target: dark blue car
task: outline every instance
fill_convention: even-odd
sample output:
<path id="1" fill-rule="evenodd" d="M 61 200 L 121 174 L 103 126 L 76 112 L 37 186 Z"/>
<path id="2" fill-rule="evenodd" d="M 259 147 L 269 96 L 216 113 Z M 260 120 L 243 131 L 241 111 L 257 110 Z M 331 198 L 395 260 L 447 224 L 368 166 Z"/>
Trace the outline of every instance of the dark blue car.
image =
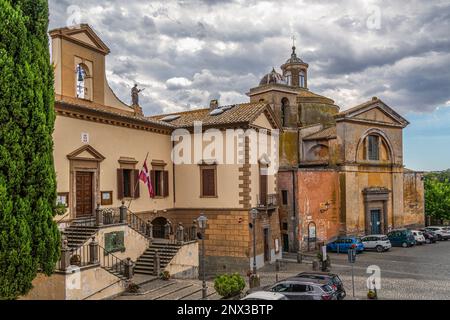
<path id="1" fill-rule="evenodd" d="M 349 249 L 353 247 L 355 248 L 357 253 L 364 251 L 364 246 L 360 239 L 356 237 L 343 237 L 345 238 L 340 238 L 335 241 L 328 244 L 327 245 L 327 251 L 334 252 L 347 253 Z"/>

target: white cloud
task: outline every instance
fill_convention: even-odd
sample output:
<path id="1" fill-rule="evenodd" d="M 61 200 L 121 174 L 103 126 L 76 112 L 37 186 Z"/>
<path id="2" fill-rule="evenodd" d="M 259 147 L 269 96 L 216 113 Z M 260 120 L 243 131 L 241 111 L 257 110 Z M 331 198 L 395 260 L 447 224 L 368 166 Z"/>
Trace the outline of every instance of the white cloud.
<path id="1" fill-rule="evenodd" d="M 290 56 L 291 36 L 295 33 L 298 54 L 310 65 L 308 82 L 311 90 L 330 97 L 345 109 L 377 96 L 402 112 L 411 111 L 430 112 L 438 106 L 450 105 L 450 85 L 450 5 L 448 0 L 425 1 L 411 0 L 407 6 L 401 2 L 377 0 L 363 1 L 316 1 L 310 0 L 258 1 L 254 0 L 242 1 L 170 0 L 166 1 L 112 0 L 49 0 L 51 28 L 65 26 L 69 18 L 66 10 L 71 4 L 81 7 L 82 22 L 90 23 L 113 52 L 107 57 L 108 78 L 117 95 L 128 102 L 130 86 L 134 81 L 147 88 L 142 100 L 144 112 L 154 113 L 185 108 L 207 106 L 212 98 L 235 102 L 248 102 L 245 92 L 259 83 L 260 78 L 274 66 L 278 68 Z M 376 6 L 380 9 L 380 29 L 367 28 Z"/>

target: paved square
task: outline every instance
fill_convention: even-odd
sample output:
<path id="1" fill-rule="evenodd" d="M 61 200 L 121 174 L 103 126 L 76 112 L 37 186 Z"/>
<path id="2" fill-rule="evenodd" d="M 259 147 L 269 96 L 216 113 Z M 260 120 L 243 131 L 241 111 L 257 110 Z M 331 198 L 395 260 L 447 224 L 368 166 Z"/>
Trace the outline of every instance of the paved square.
<path id="1" fill-rule="evenodd" d="M 381 289 L 378 293 L 380 299 L 419 300 L 444 299 L 450 299 L 450 241 L 443 241 L 435 244 L 431 244 L 409 248 L 393 248 L 388 252 L 381 253 L 373 252 L 365 252 L 358 255 L 354 266 L 355 282 L 355 293 L 356 299 L 366 299 L 367 289 L 366 282 L 370 274 L 366 273 L 368 267 L 374 265 L 381 268 Z M 348 262 L 347 254 L 340 254 L 330 253 L 332 267 L 331 271 L 339 274 L 346 288 L 348 299 L 352 299 L 351 266 Z M 294 275 L 299 272 L 312 270 L 311 265 L 289 263 L 284 271 L 278 273 L 279 279 Z M 275 266 L 268 266 L 261 271 L 262 284 L 272 284 L 276 279 Z"/>

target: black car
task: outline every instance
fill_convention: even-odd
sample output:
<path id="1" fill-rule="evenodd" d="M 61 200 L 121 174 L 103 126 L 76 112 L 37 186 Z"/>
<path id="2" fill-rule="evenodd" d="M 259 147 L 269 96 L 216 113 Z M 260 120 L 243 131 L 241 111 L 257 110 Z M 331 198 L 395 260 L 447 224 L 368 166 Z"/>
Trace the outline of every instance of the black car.
<path id="1" fill-rule="evenodd" d="M 438 238 L 436 234 L 432 231 L 428 231 L 425 229 L 421 229 L 419 230 L 423 233 L 424 237 L 425 238 L 427 243 L 437 243 Z"/>
<path id="2" fill-rule="evenodd" d="M 344 288 L 344 286 L 341 280 L 337 274 L 322 272 L 304 272 L 299 274 L 294 278 L 313 279 L 324 281 L 327 281 L 327 284 L 331 286 L 338 294 L 336 299 L 340 300 L 344 299 L 346 296 L 346 292 Z"/>
<path id="3" fill-rule="evenodd" d="M 271 286 L 266 289 L 267 291 L 280 293 L 286 296 L 287 300 L 337 300 L 339 295 L 329 283 L 329 280 L 320 280 L 316 279 L 300 278 L 293 277 L 278 282 Z"/>

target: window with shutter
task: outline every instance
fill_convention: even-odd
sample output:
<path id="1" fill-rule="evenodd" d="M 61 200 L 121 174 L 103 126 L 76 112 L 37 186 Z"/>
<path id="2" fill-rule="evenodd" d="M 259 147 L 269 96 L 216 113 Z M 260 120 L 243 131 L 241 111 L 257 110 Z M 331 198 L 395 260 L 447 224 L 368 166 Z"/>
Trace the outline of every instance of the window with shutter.
<path id="1" fill-rule="evenodd" d="M 268 186 L 268 176 L 265 174 L 264 173 L 262 169 L 260 169 L 260 180 L 259 201 L 259 205 L 264 206 L 268 205 L 267 204 Z"/>
<path id="2" fill-rule="evenodd" d="M 140 171 L 138 170 L 134 170 L 132 185 L 133 189 L 134 187 L 134 191 L 133 193 L 134 199 L 138 199 L 140 196 L 140 192 L 139 175 Z"/>
<path id="3" fill-rule="evenodd" d="M 121 200 L 124 198 L 123 181 L 123 169 L 117 169 L 117 191 L 118 199 Z"/>
<path id="4" fill-rule="evenodd" d="M 169 173 L 168 171 L 164 171 L 163 174 L 163 195 L 164 197 L 168 197 L 169 195 Z"/>
<path id="5" fill-rule="evenodd" d="M 212 167 L 208 166 L 209 167 L 201 167 L 200 174 L 201 172 L 201 197 L 215 197 L 217 196 L 216 191 L 216 167 Z"/>

